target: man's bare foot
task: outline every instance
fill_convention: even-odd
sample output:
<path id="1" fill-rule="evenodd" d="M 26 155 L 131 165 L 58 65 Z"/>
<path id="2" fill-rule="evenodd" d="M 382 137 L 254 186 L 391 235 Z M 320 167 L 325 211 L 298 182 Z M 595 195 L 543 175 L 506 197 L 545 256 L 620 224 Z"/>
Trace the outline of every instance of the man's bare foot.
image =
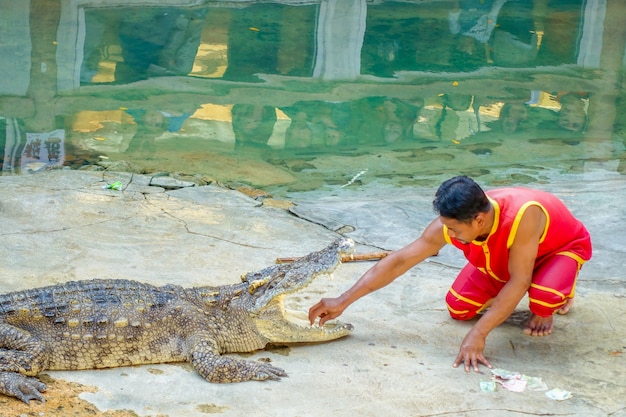
<path id="1" fill-rule="evenodd" d="M 564 315 L 568 313 L 571 308 L 573 304 L 574 300 L 573 298 L 569 298 L 563 306 L 558 311 L 557 309 L 557 314 Z"/>
<path id="2" fill-rule="evenodd" d="M 552 333 L 553 321 L 553 316 L 545 317 L 541 317 L 531 313 L 531 316 L 528 320 L 525 326 L 524 331 L 525 334 L 533 336 L 546 336 Z M 556 311 L 557 314 L 564 315 L 568 313 L 572 307 L 573 303 L 573 298 L 569 298 L 566 302 L 560 309 Z"/>
<path id="3" fill-rule="evenodd" d="M 538 316 L 532 313 L 531 316 L 525 326 L 524 331 L 525 334 L 533 336 L 546 336 L 551 334 L 553 325 L 553 316 L 543 317 Z"/>

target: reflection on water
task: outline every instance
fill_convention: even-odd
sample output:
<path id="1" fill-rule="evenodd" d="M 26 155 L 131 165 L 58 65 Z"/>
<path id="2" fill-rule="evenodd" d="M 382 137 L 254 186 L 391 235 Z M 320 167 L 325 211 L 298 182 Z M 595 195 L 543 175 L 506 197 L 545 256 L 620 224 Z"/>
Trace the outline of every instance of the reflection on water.
<path id="1" fill-rule="evenodd" d="M 140 172 L 170 171 L 224 181 L 244 182 L 261 187 L 287 187 L 304 190 L 331 184 L 345 184 L 361 172 L 358 181 L 388 180 L 400 184 L 443 173 L 485 174 L 493 170 L 518 169 L 539 180 L 543 171 L 581 171 L 593 163 L 624 173 L 624 122 L 626 118 L 622 79 L 626 41 L 626 6 L 619 0 L 547 0 L 369 1 L 363 0 L 279 1 L 275 3 L 174 0 L 164 1 L 32 0 L 28 2 L 0 1 L 0 55 L 0 138 L 3 149 L 2 171 L 7 175 L 65 166 L 77 169 L 116 169 L 120 166 Z"/>

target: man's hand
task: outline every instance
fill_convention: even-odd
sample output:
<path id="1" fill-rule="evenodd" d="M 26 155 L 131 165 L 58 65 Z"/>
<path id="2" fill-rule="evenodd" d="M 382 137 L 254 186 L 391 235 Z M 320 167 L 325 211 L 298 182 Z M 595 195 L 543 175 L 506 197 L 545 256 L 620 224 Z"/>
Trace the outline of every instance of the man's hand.
<path id="1" fill-rule="evenodd" d="M 311 324 L 313 324 L 318 316 L 320 318 L 319 325 L 321 326 L 327 321 L 335 318 L 341 315 L 346 308 L 341 301 L 339 296 L 336 298 L 324 298 L 319 302 L 310 308 L 309 311 L 308 317 Z"/>
<path id="2" fill-rule="evenodd" d="M 459 364 L 464 363 L 465 372 L 469 372 L 472 368 L 475 372 L 479 372 L 479 363 L 481 363 L 489 368 L 493 368 L 484 355 L 485 337 L 473 329 L 465 336 L 461 345 L 459 353 L 452 366 L 456 368 Z"/>

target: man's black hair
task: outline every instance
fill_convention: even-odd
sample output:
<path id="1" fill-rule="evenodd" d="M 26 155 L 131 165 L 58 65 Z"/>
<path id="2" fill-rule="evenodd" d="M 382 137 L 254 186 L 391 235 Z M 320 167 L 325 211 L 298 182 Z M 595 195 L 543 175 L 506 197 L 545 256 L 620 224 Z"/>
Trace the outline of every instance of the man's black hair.
<path id="1" fill-rule="evenodd" d="M 442 183 L 436 193 L 433 203 L 434 208 L 441 216 L 457 220 L 461 222 L 471 222 L 479 213 L 488 211 L 490 207 L 490 203 L 486 195 L 479 185 L 470 178 L 466 176 L 458 176 L 447 180 Z"/>

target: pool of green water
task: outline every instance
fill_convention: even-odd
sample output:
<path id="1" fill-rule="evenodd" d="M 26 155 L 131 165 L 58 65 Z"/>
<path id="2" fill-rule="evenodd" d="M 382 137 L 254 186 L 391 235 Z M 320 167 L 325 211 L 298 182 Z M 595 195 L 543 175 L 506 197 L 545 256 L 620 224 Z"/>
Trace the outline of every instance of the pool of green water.
<path id="1" fill-rule="evenodd" d="M 334 0 L 315 1 L 83 0 L 0 0 L 0 141 L 4 176 L 53 169 L 101 169 L 170 174 L 203 183 L 244 184 L 278 194 L 378 183 L 383 186 L 434 185 L 444 177 L 463 173 L 493 184 L 542 182 L 566 173 L 605 172 L 620 176 L 626 170 L 624 136 L 626 105 L 622 84 L 626 43 L 626 4 L 618 0 L 522 0 L 396 1 Z"/>

